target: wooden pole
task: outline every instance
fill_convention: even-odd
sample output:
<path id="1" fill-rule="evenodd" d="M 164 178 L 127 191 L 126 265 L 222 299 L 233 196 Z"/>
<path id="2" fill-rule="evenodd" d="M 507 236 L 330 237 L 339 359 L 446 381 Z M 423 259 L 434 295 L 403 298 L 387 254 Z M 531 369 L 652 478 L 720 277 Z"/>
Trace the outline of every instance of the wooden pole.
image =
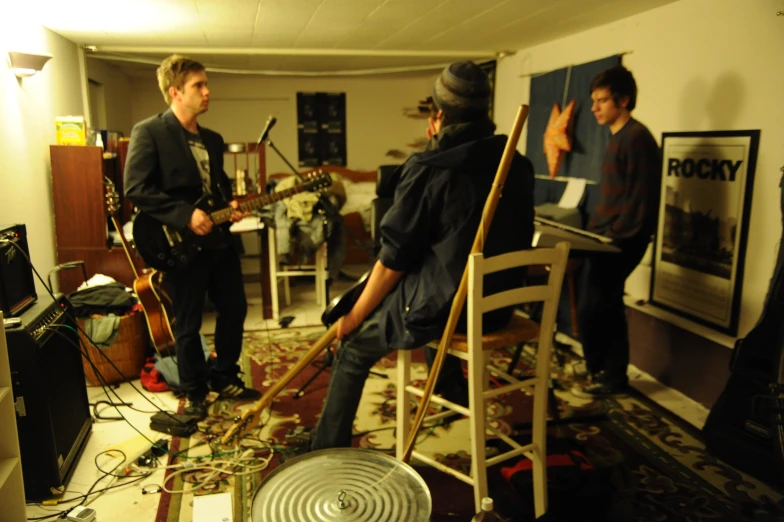
<path id="1" fill-rule="evenodd" d="M 245 410 L 224 435 L 220 441 L 224 444 L 228 444 L 234 436 L 244 433 L 258 424 L 261 411 L 306 367 L 324 350 L 335 340 L 337 332 L 337 322 L 335 322 L 297 363 L 274 385 L 249 409 Z"/>
<path id="2" fill-rule="evenodd" d="M 468 267 L 467 262 L 457 292 L 453 301 L 449 317 L 424 389 L 424 394 L 420 400 L 414 421 L 406 442 L 403 458 L 403 462 L 409 462 L 415 443 L 417 434 L 421 426 L 432 395 L 435 384 L 442 367 L 467 295 L 468 277 Z M 521 105 L 519 109 L 505 148 L 489 195 L 486 201 L 479 227 L 471 250 L 471 254 L 482 252 L 485 238 L 488 233 L 504 185 L 529 108 L 527 105 Z M 402 389 L 397 392 L 402 393 Z"/>

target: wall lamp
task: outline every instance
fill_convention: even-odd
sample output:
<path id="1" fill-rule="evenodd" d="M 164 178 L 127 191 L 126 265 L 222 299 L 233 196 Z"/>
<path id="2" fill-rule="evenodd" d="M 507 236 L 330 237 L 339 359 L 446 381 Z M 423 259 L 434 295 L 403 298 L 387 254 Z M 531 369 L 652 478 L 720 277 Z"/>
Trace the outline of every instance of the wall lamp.
<path id="1" fill-rule="evenodd" d="M 53 57 L 48 54 L 29 53 L 21 52 L 9 51 L 8 55 L 10 66 L 14 74 L 19 78 L 24 78 L 32 76 L 43 69 L 44 65 Z"/>

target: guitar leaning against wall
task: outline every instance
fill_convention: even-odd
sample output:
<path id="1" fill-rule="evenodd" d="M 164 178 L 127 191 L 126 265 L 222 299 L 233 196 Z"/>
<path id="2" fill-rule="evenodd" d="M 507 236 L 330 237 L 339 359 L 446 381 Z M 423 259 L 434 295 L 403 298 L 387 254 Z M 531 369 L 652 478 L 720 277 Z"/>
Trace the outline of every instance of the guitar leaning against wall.
<path id="1" fill-rule="evenodd" d="M 115 216 L 117 209 L 119 198 L 114 185 L 110 180 L 106 180 L 106 199 L 107 213 L 111 219 L 117 231 L 134 275 L 133 289 L 139 299 L 144 313 L 147 326 L 154 348 L 163 357 L 175 355 L 175 341 L 169 314 L 163 301 L 162 296 L 171 302 L 163 288 L 163 274 L 155 269 L 151 269 L 139 275 L 130 252 L 130 247 Z"/>

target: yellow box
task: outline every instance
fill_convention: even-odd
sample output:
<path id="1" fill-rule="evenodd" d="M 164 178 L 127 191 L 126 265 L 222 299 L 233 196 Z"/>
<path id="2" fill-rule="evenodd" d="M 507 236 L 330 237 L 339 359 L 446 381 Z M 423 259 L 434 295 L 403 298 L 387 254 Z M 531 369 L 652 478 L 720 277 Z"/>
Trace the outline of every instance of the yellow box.
<path id="1" fill-rule="evenodd" d="M 56 145 L 78 145 L 82 146 L 86 145 L 86 129 L 84 117 L 80 116 L 65 116 L 56 118 Z"/>

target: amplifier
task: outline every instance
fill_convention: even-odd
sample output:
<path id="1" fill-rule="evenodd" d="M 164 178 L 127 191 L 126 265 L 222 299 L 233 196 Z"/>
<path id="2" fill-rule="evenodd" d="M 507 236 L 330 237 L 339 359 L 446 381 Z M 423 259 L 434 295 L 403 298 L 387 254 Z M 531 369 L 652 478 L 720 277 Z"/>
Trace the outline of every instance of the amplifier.
<path id="1" fill-rule="evenodd" d="M 37 302 L 20 316 L 20 325 L 5 330 L 6 335 L 24 482 L 25 496 L 28 502 L 44 500 L 63 493 L 92 430 L 92 424 L 79 343 L 72 307 L 66 298 L 59 296 L 55 303 L 48 299 Z"/>
<path id="2" fill-rule="evenodd" d="M 5 317 L 14 317 L 18 316 L 35 302 L 37 298 L 33 276 L 33 271 L 28 260 L 29 254 L 25 225 L 20 224 L 5 226 L 0 226 L 0 307 Z"/>

